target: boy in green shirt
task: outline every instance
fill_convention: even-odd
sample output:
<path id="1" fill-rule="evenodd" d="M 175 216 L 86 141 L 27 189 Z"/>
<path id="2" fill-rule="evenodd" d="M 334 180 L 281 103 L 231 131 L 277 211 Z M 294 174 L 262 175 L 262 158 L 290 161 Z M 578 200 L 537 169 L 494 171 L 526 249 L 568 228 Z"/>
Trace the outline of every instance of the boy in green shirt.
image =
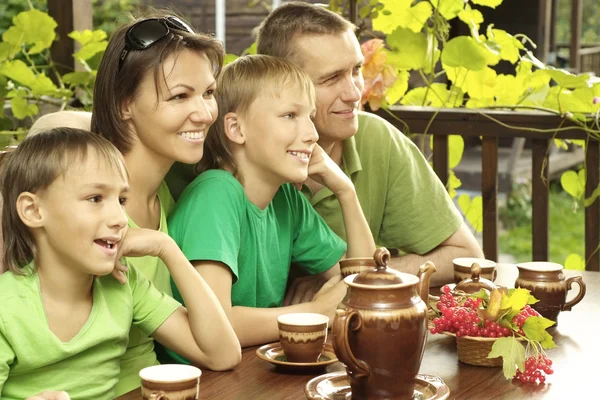
<path id="1" fill-rule="evenodd" d="M 1 188 L 4 205 L 2 216 L 6 271 L 0 278 L 0 399 L 24 399 L 37 393 L 44 399 L 51 390 L 65 390 L 72 399 L 113 399 L 119 375 L 119 362 L 126 349 L 132 324 L 164 345 L 184 354 L 195 363 L 218 369 L 229 369 L 241 360 L 240 343 L 212 291 L 195 271 L 168 235 L 152 230 L 128 228 L 124 207 L 129 191 L 127 172 L 121 154 L 110 142 L 98 135 L 77 129 L 59 128 L 25 139 L 15 152 L 4 156 L 1 171 Z M 120 256 L 147 256 L 161 257 L 187 302 L 187 310 L 167 295 L 159 291 L 131 265 L 128 269 L 120 265 Z M 128 280 L 124 285 L 109 275 L 117 267 L 125 273 Z"/>
<path id="2" fill-rule="evenodd" d="M 200 274 L 205 278 L 221 302 L 243 346 L 248 346 L 278 340 L 277 316 L 291 312 L 317 312 L 332 317 L 346 290 L 339 274 L 338 261 L 343 257 L 371 257 L 375 249 L 375 244 L 350 180 L 316 143 L 318 137 L 312 119 L 315 114 L 314 89 L 310 78 L 292 63 L 275 57 L 254 55 L 242 57 L 225 67 L 217 83 L 218 91 L 219 116 L 207 138 L 205 154 L 199 165 L 201 173 L 183 193 L 169 218 L 169 232 Z M 344 217 L 347 245 L 330 229 L 293 184 L 304 182 L 309 175 L 330 189 L 339 201 Z M 310 273 L 329 281 L 315 296 L 309 295 L 302 304 L 284 306 L 284 298 L 290 263 L 299 263 Z M 180 297 L 176 281 L 173 292 L 175 299 Z"/>

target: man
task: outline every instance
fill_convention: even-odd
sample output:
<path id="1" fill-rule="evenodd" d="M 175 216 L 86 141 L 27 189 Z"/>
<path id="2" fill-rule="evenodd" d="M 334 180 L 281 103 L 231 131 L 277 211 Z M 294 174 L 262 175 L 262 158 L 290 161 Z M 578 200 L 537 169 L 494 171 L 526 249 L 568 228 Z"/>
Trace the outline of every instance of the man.
<path id="1" fill-rule="evenodd" d="M 432 278 L 433 285 L 451 282 L 453 273 L 452 260 L 457 257 L 483 257 L 482 250 L 454 206 L 445 189 L 417 147 L 392 125 L 375 115 L 358 111 L 364 82 L 361 72 L 363 61 L 360 45 L 354 33 L 355 27 L 340 16 L 322 7 L 302 2 L 290 2 L 276 9 L 264 20 L 259 29 L 257 44 L 258 53 L 282 57 L 297 62 L 311 77 L 315 85 L 317 98 L 317 113 L 314 122 L 319 134 L 319 144 L 353 181 L 362 207 L 377 244 L 381 246 L 399 249 L 407 255 L 393 259 L 392 266 L 405 272 L 416 273 L 419 266 L 428 260 L 433 261 L 439 270 Z M 317 211 L 338 235 L 345 237 L 340 207 L 332 192 L 313 181 L 304 184 L 303 191 Z"/>

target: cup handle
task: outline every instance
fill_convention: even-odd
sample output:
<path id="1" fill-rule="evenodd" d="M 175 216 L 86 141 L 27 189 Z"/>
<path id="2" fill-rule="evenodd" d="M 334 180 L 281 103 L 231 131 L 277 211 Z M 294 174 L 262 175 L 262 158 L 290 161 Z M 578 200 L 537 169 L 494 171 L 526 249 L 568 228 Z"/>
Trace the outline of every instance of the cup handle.
<path id="1" fill-rule="evenodd" d="M 168 400 L 168 398 L 165 393 L 161 391 L 162 392 L 152 392 L 149 398 L 149 400 Z"/>
<path id="2" fill-rule="evenodd" d="M 356 379 L 369 376 L 370 372 L 370 366 L 365 362 L 354 357 L 350 348 L 348 338 L 349 328 L 353 331 L 358 331 L 362 326 L 362 320 L 360 314 L 356 311 L 351 311 L 347 309 L 337 309 L 335 319 L 332 328 L 332 332 L 334 351 L 342 363 L 346 365 L 349 373 Z M 353 319 L 357 321 L 350 327 Z"/>
<path id="3" fill-rule="evenodd" d="M 586 292 L 586 286 L 581 275 L 577 275 L 571 277 L 567 279 L 566 283 L 567 293 L 571 288 L 573 283 L 577 283 L 579 286 L 579 292 L 575 298 L 565 304 L 562 309 L 564 311 L 571 311 L 572 307 L 579 303 L 583 298 Z"/>

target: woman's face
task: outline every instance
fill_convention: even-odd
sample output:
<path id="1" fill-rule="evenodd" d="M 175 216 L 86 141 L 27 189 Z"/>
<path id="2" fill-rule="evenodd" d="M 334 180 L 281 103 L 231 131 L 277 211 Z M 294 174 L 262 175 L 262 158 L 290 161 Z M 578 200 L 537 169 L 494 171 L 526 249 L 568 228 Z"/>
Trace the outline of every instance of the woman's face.
<path id="1" fill-rule="evenodd" d="M 169 165 L 176 161 L 188 164 L 195 164 L 202 158 L 205 136 L 217 117 L 218 109 L 214 94 L 216 87 L 212 66 L 205 54 L 184 48 L 181 52 L 169 56 L 162 64 L 163 76 L 159 76 L 157 100 L 153 69 L 147 70 L 134 97 L 124 106 L 123 115 L 134 135 L 136 141 L 132 149 L 133 153 L 145 152 L 156 160 Z"/>

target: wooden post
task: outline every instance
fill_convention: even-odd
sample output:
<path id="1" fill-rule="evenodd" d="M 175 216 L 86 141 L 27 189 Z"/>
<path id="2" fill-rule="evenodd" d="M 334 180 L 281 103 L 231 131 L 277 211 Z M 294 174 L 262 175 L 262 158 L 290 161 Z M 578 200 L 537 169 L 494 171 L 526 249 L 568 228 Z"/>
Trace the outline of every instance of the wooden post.
<path id="1" fill-rule="evenodd" d="M 75 64 L 73 57 L 73 53 L 78 49 L 75 45 L 74 41 L 67 36 L 74 30 L 79 30 L 92 29 L 92 3 L 88 0 L 48 0 L 48 14 L 55 19 L 58 25 L 56 29 L 58 40 L 53 43 L 51 49 L 51 56 L 53 61 L 57 66 L 58 71 L 62 74 L 80 69 Z"/>
<path id="2" fill-rule="evenodd" d="M 583 0 L 572 0 L 571 23 L 571 29 L 570 52 L 570 66 L 575 72 L 579 72 L 580 66 L 580 53 L 579 55 L 582 28 Z"/>
<path id="3" fill-rule="evenodd" d="M 545 63 L 548 63 L 548 58 L 550 50 L 550 42 L 551 36 L 550 31 L 552 26 L 551 22 L 552 14 L 552 0 L 539 0 L 538 5 L 538 39 L 536 42 L 538 46 L 536 56 Z"/>
<path id="4" fill-rule="evenodd" d="M 448 148 L 448 136 L 444 135 L 434 135 L 433 140 L 433 167 L 438 177 L 444 186 L 446 186 L 448 182 L 449 171 Z"/>
<path id="5" fill-rule="evenodd" d="M 498 180 L 498 137 L 484 137 L 482 144 L 482 197 L 483 211 L 483 250 L 486 258 L 491 260 L 498 261 L 498 242 L 497 238 L 498 228 L 497 196 Z"/>
<path id="6" fill-rule="evenodd" d="M 358 17 L 357 10 L 357 0 L 350 0 L 349 3 L 349 21 L 356 25 L 358 21 L 357 22 Z"/>
<path id="7" fill-rule="evenodd" d="M 596 199 L 592 204 L 585 208 L 585 251 L 586 269 L 593 271 L 600 271 L 600 253 L 598 249 L 600 242 L 600 200 Z M 589 140 L 586 152 L 586 180 L 585 197 L 588 199 L 600 183 L 600 144 L 597 140 Z"/>
<path id="8" fill-rule="evenodd" d="M 532 142 L 532 242 L 532 261 L 548 261 L 549 213 L 549 203 L 548 170 L 546 154 L 549 144 L 549 139 L 534 139 Z"/>

